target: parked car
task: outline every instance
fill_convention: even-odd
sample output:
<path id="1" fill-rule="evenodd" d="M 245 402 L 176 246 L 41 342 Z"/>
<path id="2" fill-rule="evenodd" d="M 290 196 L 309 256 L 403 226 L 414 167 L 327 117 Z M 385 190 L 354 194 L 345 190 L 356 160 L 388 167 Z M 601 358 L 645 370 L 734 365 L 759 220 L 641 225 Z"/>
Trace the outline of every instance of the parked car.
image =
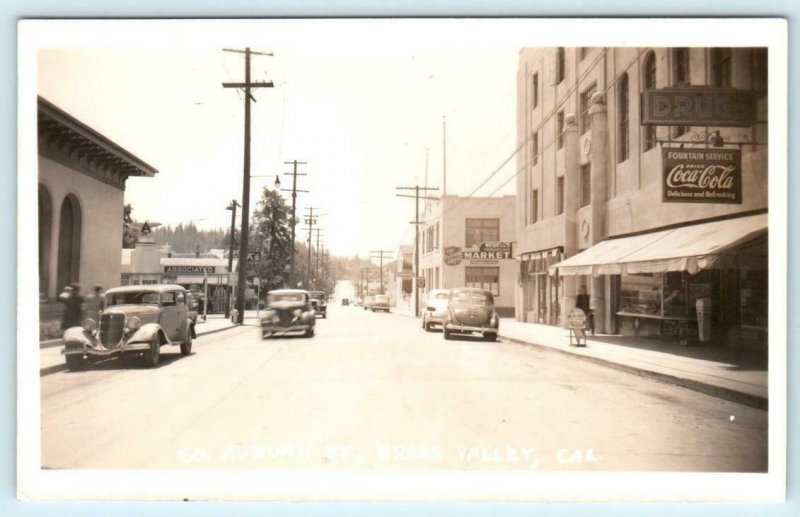
<path id="1" fill-rule="evenodd" d="M 443 327 L 444 340 L 450 340 L 453 334 L 481 334 L 486 341 L 496 341 L 499 327 L 499 319 L 495 310 L 493 295 L 489 291 L 476 288 L 457 288 L 451 290 L 448 298 L 447 309 L 445 313 Z"/>
<path id="2" fill-rule="evenodd" d="M 387 296 L 382 294 L 371 296 L 372 298 L 369 309 L 373 312 L 381 311 L 390 312 L 390 305 L 389 300 Z"/>
<path id="3" fill-rule="evenodd" d="M 313 337 L 315 330 L 315 311 L 308 291 L 296 289 L 281 289 L 268 292 L 267 297 L 267 307 L 261 319 L 261 326 L 262 338 L 297 333 L 301 333 L 307 337 Z"/>
<path id="4" fill-rule="evenodd" d="M 315 311 L 316 315 L 321 315 L 324 320 L 327 316 L 327 303 L 325 293 L 322 291 L 310 291 L 309 294 L 311 303 Z"/>
<path id="5" fill-rule="evenodd" d="M 446 313 L 450 289 L 434 289 L 429 292 L 427 297 L 425 310 L 422 319 L 422 328 L 427 331 L 431 331 L 433 325 L 437 325 L 441 326 L 444 320 L 444 315 Z"/>
<path id="6" fill-rule="evenodd" d="M 71 370 L 80 370 L 90 361 L 118 355 L 142 355 L 149 366 L 155 366 L 159 363 L 162 345 L 179 345 L 182 356 L 190 354 L 195 331 L 195 324 L 190 314 L 186 290 L 180 285 L 135 285 L 108 289 L 105 294 L 105 305 L 98 322 L 90 318 L 85 319 L 79 327 L 71 327 L 65 331 L 62 339 L 66 365 Z"/>
<path id="7" fill-rule="evenodd" d="M 341 305 L 344 306 L 349 306 L 350 303 L 349 298 L 342 298 L 341 301 Z"/>

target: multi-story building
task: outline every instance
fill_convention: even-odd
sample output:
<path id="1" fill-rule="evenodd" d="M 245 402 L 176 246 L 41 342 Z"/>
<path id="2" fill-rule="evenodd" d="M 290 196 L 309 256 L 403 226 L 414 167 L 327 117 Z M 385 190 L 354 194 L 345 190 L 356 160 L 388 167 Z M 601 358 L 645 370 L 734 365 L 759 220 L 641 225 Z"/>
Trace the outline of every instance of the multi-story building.
<path id="1" fill-rule="evenodd" d="M 515 196 L 491 197 L 464 197 L 445 195 L 439 200 L 428 202 L 421 217 L 419 244 L 419 265 L 420 275 L 424 280 L 424 287 L 420 289 L 420 300 L 424 300 L 427 292 L 432 289 L 463 287 L 476 287 L 488 290 L 493 293 L 498 314 L 505 316 L 514 316 L 514 295 L 518 266 L 513 254 L 513 246 L 515 239 Z"/>
<path id="2" fill-rule="evenodd" d="M 694 338 L 698 332 L 696 301 L 711 302 L 711 339 L 705 331 L 700 338 L 722 344 L 744 343 L 766 349 L 768 171 L 767 166 L 767 50 L 758 48 L 568 48 L 524 48 L 519 55 L 518 91 L 517 232 L 520 285 L 517 294 L 517 320 L 563 326 L 582 285 L 589 291 L 597 332 L 685 338 Z"/>

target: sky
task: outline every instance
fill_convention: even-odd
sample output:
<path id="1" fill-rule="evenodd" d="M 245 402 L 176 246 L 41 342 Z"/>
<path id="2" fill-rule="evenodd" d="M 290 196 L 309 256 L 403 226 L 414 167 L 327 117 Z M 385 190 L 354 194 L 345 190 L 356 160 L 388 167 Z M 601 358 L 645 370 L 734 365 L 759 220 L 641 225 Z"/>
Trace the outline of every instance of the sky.
<path id="1" fill-rule="evenodd" d="M 313 206 L 320 217 L 323 245 L 335 255 L 368 255 L 373 249 L 396 250 L 399 244 L 413 241 L 414 200 L 397 197 L 395 187 L 423 184 L 441 188 L 444 168 L 443 149 L 446 137 L 447 194 L 467 195 L 506 160 L 516 147 L 516 74 L 519 47 L 511 44 L 489 44 L 468 38 L 401 40 L 378 30 L 366 34 L 321 36 L 309 43 L 309 31 L 287 32 L 263 42 L 255 32 L 251 40 L 212 43 L 196 34 L 173 44 L 111 46 L 89 39 L 76 46 L 38 50 L 38 93 L 159 170 L 155 178 L 129 178 L 124 199 L 133 206 L 133 218 L 173 225 L 192 222 L 201 228 L 224 228 L 230 225 L 229 201 L 242 197 L 244 104 L 241 91 L 223 88 L 220 83 L 244 81 L 244 55 L 221 50 L 246 46 L 275 55 L 252 57 L 252 81 L 274 81 L 274 87 L 255 90 L 252 111 L 251 214 L 263 188 L 274 188 L 275 175 L 292 171 L 286 160 L 308 162 L 298 167 L 298 189 L 310 191 L 298 194 L 298 215 Z M 477 195 L 514 194 L 515 181 L 497 190 L 516 171 L 513 159 Z M 281 175 L 282 188 L 291 188 L 291 177 Z M 302 224 L 298 226 L 298 240 L 305 238 Z"/>

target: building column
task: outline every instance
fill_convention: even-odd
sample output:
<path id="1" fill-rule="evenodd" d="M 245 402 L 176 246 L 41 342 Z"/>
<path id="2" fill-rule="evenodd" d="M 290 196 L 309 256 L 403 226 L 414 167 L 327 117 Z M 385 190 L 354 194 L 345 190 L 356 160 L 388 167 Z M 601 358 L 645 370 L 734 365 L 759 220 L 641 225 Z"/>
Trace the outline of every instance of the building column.
<path id="1" fill-rule="evenodd" d="M 606 226 L 609 165 L 609 137 L 607 109 L 604 94 L 597 92 L 591 98 L 588 113 L 590 117 L 591 131 L 590 171 L 591 179 L 591 218 L 590 245 L 593 246 L 604 240 L 607 236 Z M 613 327 L 613 301 L 606 296 L 606 276 L 597 275 L 592 277 L 591 296 L 591 304 L 595 312 L 595 333 L 608 333 Z"/>
<path id="2" fill-rule="evenodd" d="M 578 250 L 578 239 L 577 232 L 578 212 L 580 208 L 580 166 L 579 131 L 574 114 L 567 114 L 565 118 L 564 141 L 565 152 L 564 203 L 564 251 L 567 258 L 575 255 Z M 566 316 L 575 307 L 578 288 L 578 279 L 571 275 L 564 278 L 563 287 L 563 309 L 560 316 L 562 326 L 566 326 Z"/>

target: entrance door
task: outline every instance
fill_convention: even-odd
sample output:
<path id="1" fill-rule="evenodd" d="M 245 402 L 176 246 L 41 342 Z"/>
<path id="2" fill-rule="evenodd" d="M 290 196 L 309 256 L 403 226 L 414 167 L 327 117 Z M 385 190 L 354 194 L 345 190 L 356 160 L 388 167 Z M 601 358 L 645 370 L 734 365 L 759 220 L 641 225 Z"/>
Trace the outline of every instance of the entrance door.
<path id="1" fill-rule="evenodd" d="M 58 253 L 57 291 L 62 290 L 64 286 L 79 282 L 81 246 L 82 216 L 80 206 L 76 197 L 70 193 L 63 201 L 60 213 Z"/>

